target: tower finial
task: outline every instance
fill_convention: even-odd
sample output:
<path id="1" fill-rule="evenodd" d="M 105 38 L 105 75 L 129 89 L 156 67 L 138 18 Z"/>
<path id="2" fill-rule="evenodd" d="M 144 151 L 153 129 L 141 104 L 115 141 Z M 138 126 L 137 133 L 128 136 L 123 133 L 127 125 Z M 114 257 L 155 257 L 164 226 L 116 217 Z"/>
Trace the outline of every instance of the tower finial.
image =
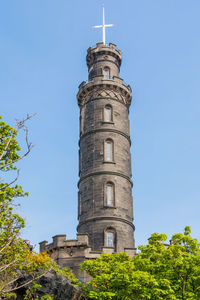
<path id="1" fill-rule="evenodd" d="M 95 28 L 102 28 L 102 33 L 103 43 L 105 46 L 106 42 L 106 35 L 105 28 L 108 27 L 112 27 L 115 25 L 113 24 L 105 24 L 105 17 L 104 8 L 104 4 L 102 7 L 103 12 L 102 13 L 102 25 L 97 25 L 92 27 Z"/>

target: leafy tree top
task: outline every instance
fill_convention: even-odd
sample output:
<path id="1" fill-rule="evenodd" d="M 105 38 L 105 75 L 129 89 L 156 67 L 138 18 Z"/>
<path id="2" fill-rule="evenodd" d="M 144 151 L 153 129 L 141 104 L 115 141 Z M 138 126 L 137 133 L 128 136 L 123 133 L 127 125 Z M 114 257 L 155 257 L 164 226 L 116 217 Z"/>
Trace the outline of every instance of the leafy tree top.
<path id="1" fill-rule="evenodd" d="M 122 299 L 126 300 L 133 299 L 172 299 L 179 299 L 194 300 L 200 299 L 200 245 L 198 241 L 191 236 L 191 230 L 188 225 L 182 233 L 174 234 L 170 240 L 170 244 L 166 244 L 167 235 L 155 233 L 150 237 L 148 245 L 144 245 L 139 247 L 140 252 L 131 259 L 126 253 L 108 254 L 102 254 L 97 260 L 91 261 L 86 261 L 82 264 L 81 269 L 86 271 L 92 278 L 84 287 L 85 293 L 89 299 Z"/>

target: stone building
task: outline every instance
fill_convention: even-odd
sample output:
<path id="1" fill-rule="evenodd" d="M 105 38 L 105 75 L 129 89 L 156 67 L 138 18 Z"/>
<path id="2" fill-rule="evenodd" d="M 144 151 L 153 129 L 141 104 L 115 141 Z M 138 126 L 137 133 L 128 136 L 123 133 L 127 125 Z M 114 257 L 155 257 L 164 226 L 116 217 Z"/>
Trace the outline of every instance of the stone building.
<path id="1" fill-rule="evenodd" d="M 79 265 L 86 259 L 93 259 L 98 257 L 102 253 L 126 252 L 132 256 L 135 252 L 133 214 L 132 183 L 130 145 L 131 145 L 129 129 L 129 107 L 131 103 L 131 88 L 123 83 L 123 80 L 119 76 L 121 61 L 121 51 L 117 50 L 114 44 L 105 45 L 104 43 L 97 43 L 95 48 L 90 47 L 87 54 L 88 78 L 88 82 L 82 82 L 79 87 L 77 98 L 80 110 L 79 173 L 80 179 L 78 183 L 79 192 L 78 195 L 78 214 L 77 239 L 73 240 L 67 240 L 65 235 L 58 235 L 53 237 L 53 242 L 49 245 L 47 241 L 40 242 L 40 251 L 47 251 L 51 257 L 55 259 L 60 266 L 71 267 L 73 271 L 80 279 L 85 280 L 84 275 L 79 270 Z"/>

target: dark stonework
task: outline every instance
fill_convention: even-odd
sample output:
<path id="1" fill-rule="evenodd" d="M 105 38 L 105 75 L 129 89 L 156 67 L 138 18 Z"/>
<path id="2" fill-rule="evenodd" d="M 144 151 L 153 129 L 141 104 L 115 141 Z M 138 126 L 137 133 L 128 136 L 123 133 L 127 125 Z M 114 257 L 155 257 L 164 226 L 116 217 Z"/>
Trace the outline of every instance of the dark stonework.
<path id="1" fill-rule="evenodd" d="M 105 235 L 107 228 L 113 229 L 115 233 L 115 242 L 114 251 L 118 252 L 125 251 L 125 248 L 135 248 L 133 233 L 134 235 L 134 226 L 132 225 L 133 215 L 132 184 L 129 126 L 128 112 L 131 101 L 131 91 L 130 87 L 123 84 L 123 80 L 119 77 L 119 70 L 121 62 L 121 52 L 116 49 L 115 45 L 111 44 L 108 47 L 99 42 L 96 48 L 88 48 L 87 61 L 89 76 L 89 82 L 81 84 L 77 97 L 80 109 L 80 168 L 79 173 L 80 177 L 79 184 L 79 224 L 77 228 L 78 233 L 88 233 L 89 237 L 89 243 L 93 251 L 99 251 L 106 246 Z M 107 207 L 105 203 L 105 186 L 108 181 L 114 184 L 115 192 L 114 196 L 115 200 L 113 207 Z M 114 159 L 110 162 L 105 161 L 105 141 L 110 138 L 113 142 Z M 105 119 L 105 108 L 108 104 L 112 109 L 112 118 L 108 123 Z M 105 75 L 105 70 L 109 71 Z"/>
<path id="2" fill-rule="evenodd" d="M 55 300 L 82 300 L 86 299 L 83 295 L 83 294 L 80 288 L 73 286 L 68 279 L 61 275 L 56 273 L 55 271 L 51 271 L 46 274 L 36 281 L 37 283 L 41 285 L 41 286 L 37 291 L 35 296 L 37 296 L 39 300 L 42 296 L 49 295 Z M 26 292 L 27 286 L 16 291 L 17 295 L 17 300 L 23 300 Z M 25 282 L 28 281 L 28 278 L 20 279 Z M 31 287 L 31 284 L 28 286 Z"/>
<path id="3" fill-rule="evenodd" d="M 60 235 L 53 237 L 53 241 L 50 245 L 46 241 L 40 242 L 40 251 L 47 251 L 56 262 L 63 267 L 70 267 L 73 271 L 81 280 L 86 281 L 88 278 L 86 274 L 80 271 L 79 266 L 84 260 L 97 258 L 102 253 L 106 253 L 125 252 L 132 256 L 136 253 L 135 247 L 133 217 L 132 180 L 130 145 L 131 145 L 129 127 L 129 107 L 132 99 L 130 86 L 125 85 L 119 76 L 119 72 L 121 63 L 121 53 L 113 43 L 107 46 L 102 43 L 98 43 L 96 48 L 89 47 L 87 55 L 87 63 L 89 76 L 89 81 L 80 84 L 77 96 L 78 104 L 80 109 L 79 174 L 80 178 L 78 184 L 79 191 L 78 196 L 78 217 L 79 223 L 77 227 L 77 239 L 73 240 L 67 240 L 65 235 Z"/>

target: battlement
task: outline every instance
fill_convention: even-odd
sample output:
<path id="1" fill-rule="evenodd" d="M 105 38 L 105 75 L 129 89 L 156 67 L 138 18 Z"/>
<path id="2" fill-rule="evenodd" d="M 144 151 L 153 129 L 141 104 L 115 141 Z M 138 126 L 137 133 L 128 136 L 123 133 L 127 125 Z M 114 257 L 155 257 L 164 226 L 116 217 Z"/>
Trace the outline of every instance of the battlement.
<path id="1" fill-rule="evenodd" d="M 96 47 L 94 47 L 90 46 L 87 50 L 87 52 L 88 54 L 92 52 L 96 52 L 100 50 L 103 51 L 109 51 L 111 50 L 115 52 L 115 50 L 120 57 L 121 57 L 121 50 L 118 50 L 116 45 L 113 43 L 109 43 L 109 45 L 106 45 L 102 42 L 98 42 L 97 44 L 96 42 Z"/>
<path id="2" fill-rule="evenodd" d="M 74 273 L 80 280 L 87 281 L 87 276 L 85 272 L 81 272 L 79 268 L 80 264 L 87 259 L 95 259 L 99 257 L 103 253 L 114 253 L 115 251 L 114 247 L 103 247 L 101 251 L 92 251 L 92 250 L 89 244 L 88 234 L 77 234 L 77 239 L 67 240 L 65 234 L 60 234 L 62 235 L 57 235 L 52 238 L 53 242 L 48 244 L 48 242 L 44 241 L 40 242 L 40 252 L 46 251 L 49 255 L 52 258 L 62 267 L 71 268 Z"/>
<path id="3" fill-rule="evenodd" d="M 92 251 L 92 250 L 89 244 L 88 234 L 78 234 L 76 239 L 67 240 L 65 234 L 61 234 L 52 237 L 53 242 L 48 244 L 48 241 L 44 241 L 40 242 L 40 252 L 46 251 L 49 255 L 52 258 L 62 267 L 71 268 L 74 273 L 80 280 L 87 281 L 87 276 L 85 272 L 81 272 L 79 268 L 80 264 L 85 260 L 90 259 L 95 259 L 99 257 L 103 253 L 111 254 L 116 252 L 115 251 L 114 247 L 102 247 L 101 251 Z M 126 253 L 132 256 L 135 254 L 135 249 L 126 249 Z"/>
<path id="4" fill-rule="evenodd" d="M 59 235 L 53 236 L 53 242 L 49 244 L 48 243 L 47 241 L 43 241 L 39 243 L 40 245 L 40 252 L 49 251 L 51 251 L 58 248 L 71 247 L 77 247 L 84 246 L 89 247 L 88 235 L 86 234 L 77 234 L 77 239 L 69 240 L 66 239 L 66 235 L 64 234 Z"/>

